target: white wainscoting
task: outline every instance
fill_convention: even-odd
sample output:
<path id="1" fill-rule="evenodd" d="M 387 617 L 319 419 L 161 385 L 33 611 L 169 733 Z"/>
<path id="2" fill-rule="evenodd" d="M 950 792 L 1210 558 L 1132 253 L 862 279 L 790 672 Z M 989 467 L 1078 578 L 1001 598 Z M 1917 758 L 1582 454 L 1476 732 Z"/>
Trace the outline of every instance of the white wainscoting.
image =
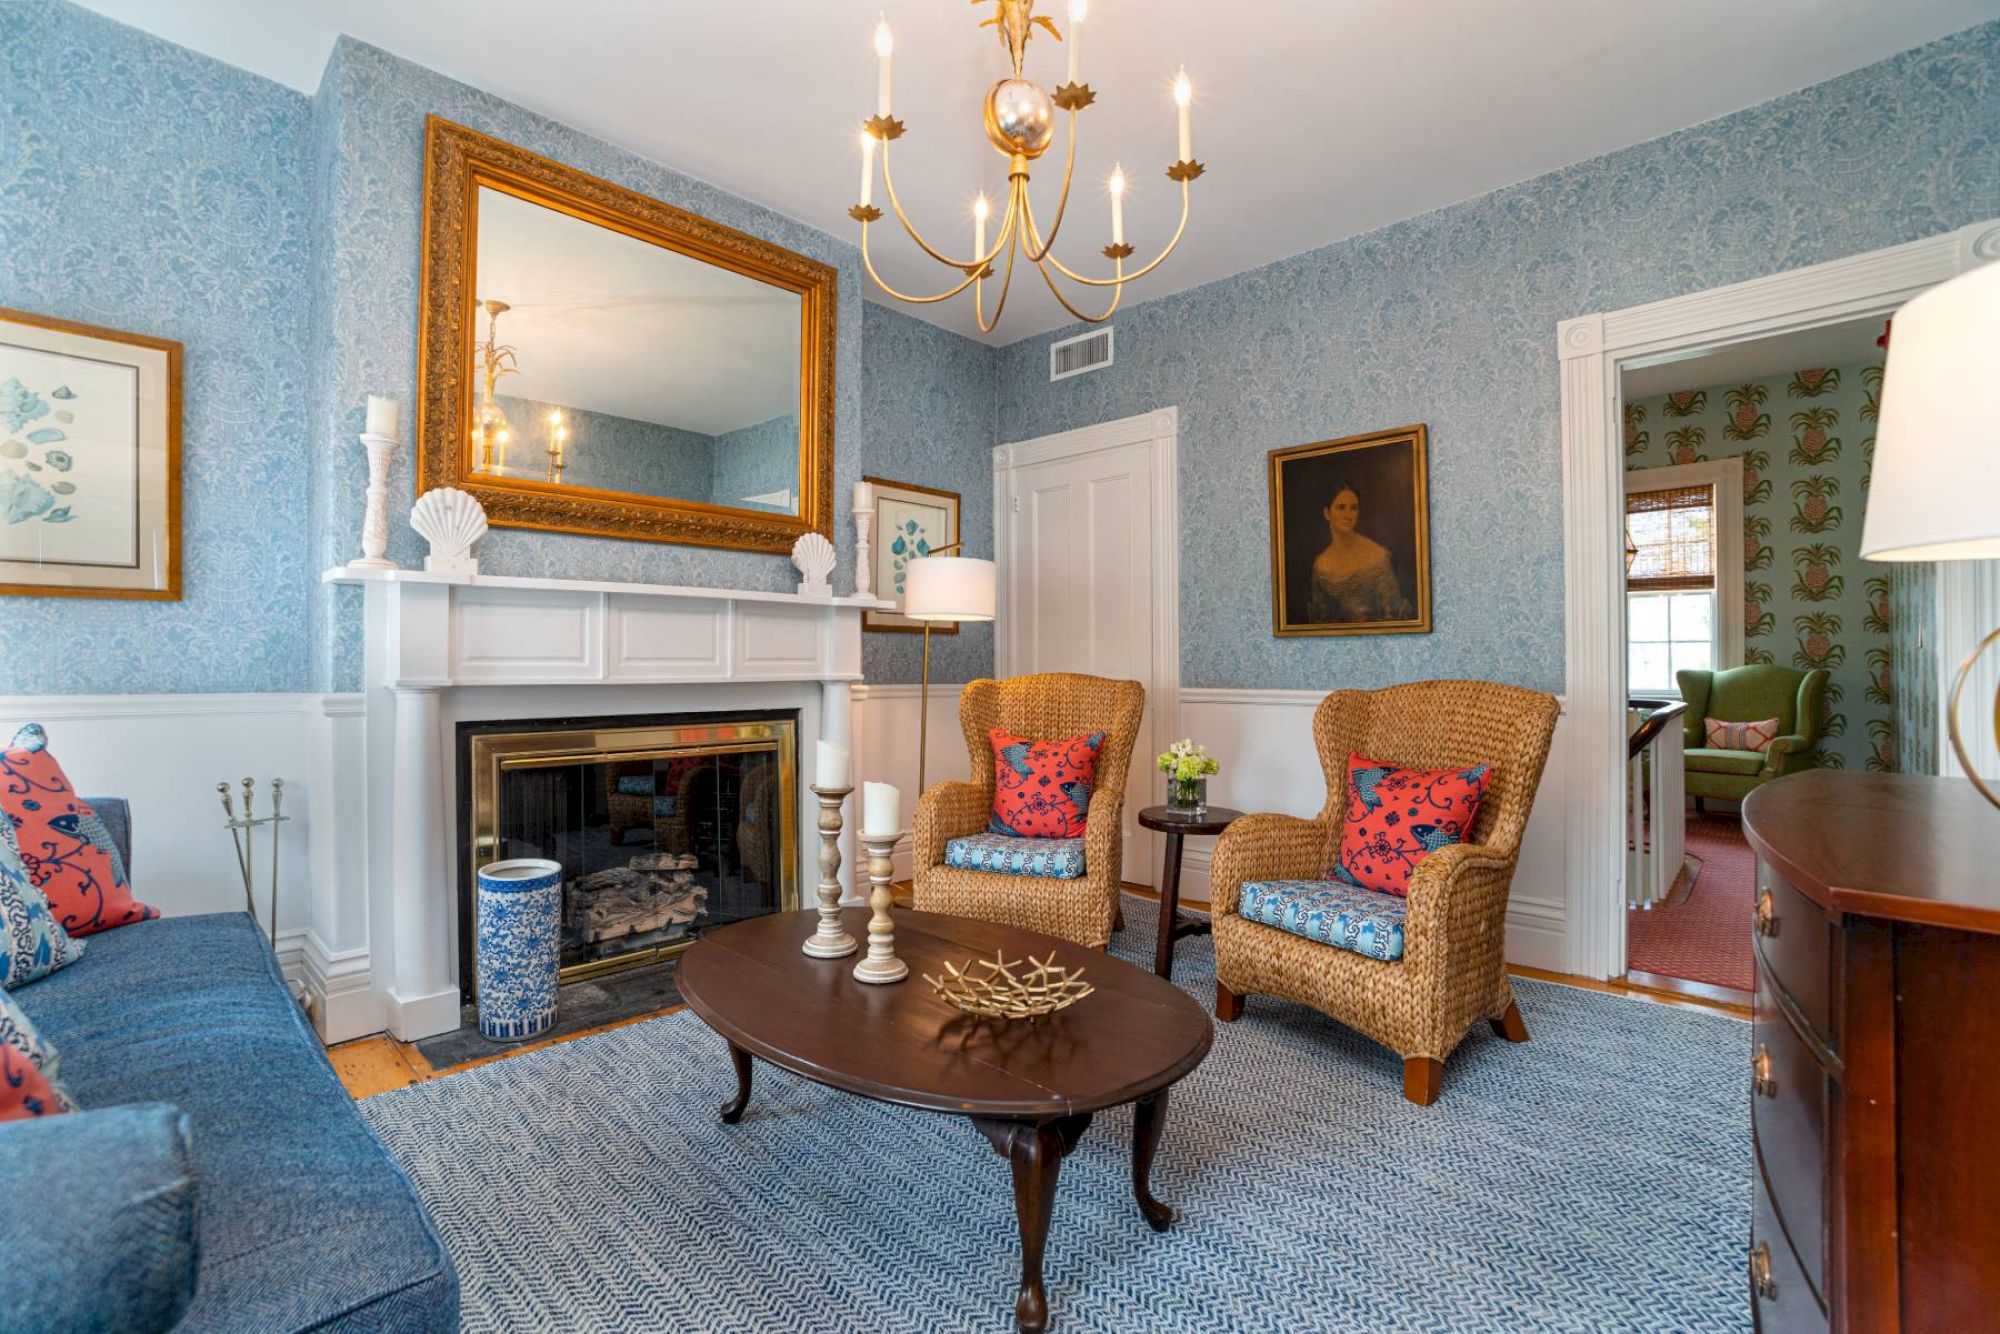
<path id="1" fill-rule="evenodd" d="M 856 795 L 849 799 L 846 817 L 851 826 L 860 816 L 860 781 L 889 782 L 902 790 L 904 831 L 895 855 L 895 879 L 909 880 L 913 825 L 918 791 L 917 743 L 919 734 L 920 686 L 896 684 L 858 684 L 852 688 L 853 771 L 856 776 Z M 926 782 L 969 779 L 969 761 L 958 719 L 959 698 L 964 685 L 934 683 L 930 686 Z M 857 894 L 866 895 L 866 868 L 843 866 L 843 879 Z"/>
<path id="2" fill-rule="evenodd" d="M 1221 763 L 1221 772 L 1208 783 L 1210 803 L 1253 812 L 1271 811 L 1310 818 L 1325 804 L 1326 787 L 1311 735 L 1312 716 L 1326 691 L 1183 688 L 1181 694 L 1181 733 L 1202 742 Z M 1559 721 L 1554 745 L 1525 837 L 1514 881 L 1507 919 L 1507 956 L 1510 963 L 1561 971 L 1565 957 L 1565 792 L 1569 774 L 1565 725 Z M 1182 899 L 1191 906 L 1205 905 L 1214 838 L 1189 838 L 1184 853 Z"/>
<path id="3" fill-rule="evenodd" d="M 40 722 L 48 729 L 51 748 L 81 794 L 125 797 L 133 816 L 132 882 L 137 897 L 171 915 L 242 910 L 242 881 L 215 785 L 255 777 L 262 810 L 272 777 L 284 779 L 286 822 L 278 836 L 281 861 L 278 950 L 287 978 L 310 997 L 322 1035 L 334 1042 L 382 1027 L 370 998 L 366 921 L 340 918 L 335 887 L 355 870 L 363 850 L 348 839 L 314 835 L 338 827 L 359 832 L 359 820 L 341 820 L 341 811 L 358 812 L 361 794 L 334 791 L 334 749 L 359 744 L 359 696 L 262 693 L 197 695 L 80 695 L 0 697 L 0 729 L 9 737 L 22 722 Z M 267 830 L 260 830 L 257 887 L 261 912 L 268 892 Z"/>

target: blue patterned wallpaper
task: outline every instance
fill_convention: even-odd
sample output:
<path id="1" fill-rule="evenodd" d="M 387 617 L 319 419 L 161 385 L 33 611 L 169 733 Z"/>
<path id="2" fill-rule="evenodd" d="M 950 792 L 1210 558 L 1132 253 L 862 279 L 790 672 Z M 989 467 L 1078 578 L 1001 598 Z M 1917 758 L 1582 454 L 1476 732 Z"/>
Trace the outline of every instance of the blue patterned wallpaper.
<path id="1" fill-rule="evenodd" d="M 321 264 L 315 276 L 314 342 L 331 366 L 314 389 L 311 425 L 315 485 L 325 496 L 316 512 L 311 559 L 315 572 L 351 555 L 364 506 L 365 458 L 356 438 L 366 395 L 376 392 L 414 403 L 424 121 L 436 114 L 830 264 L 840 271 L 836 372 L 835 495 L 836 590 L 851 590 L 852 527 L 848 515 L 852 483 L 860 477 L 861 268 L 857 249 L 843 241 L 376 48 L 343 36 L 336 46 L 314 105 L 314 170 L 332 179 L 321 200 Z M 480 548 L 481 569 L 495 574 L 610 579 L 783 591 L 796 587 L 797 574 L 786 557 L 495 528 Z M 356 589 L 334 589 L 319 598 L 314 652 L 315 688 L 357 689 L 361 678 L 361 624 Z M 405 564 L 421 561 L 422 543 L 404 524 L 392 525 L 391 557 Z M 400 450 L 392 482 L 394 503 L 405 507 L 413 498 L 411 451 Z"/>
<path id="2" fill-rule="evenodd" d="M 1562 595 L 1555 322 L 1936 233 L 2000 213 L 2000 25 L 1985 26 L 1745 112 L 1122 313 L 1117 366 L 1051 386 L 1041 336 L 995 351 L 860 300 L 859 259 L 849 244 L 371 47 L 342 38 L 312 99 L 60 2 L 0 3 L 0 303 L 182 339 L 187 344 L 186 489 L 187 599 L 177 604 L 8 599 L 0 623 L 0 692 L 351 689 L 360 683 L 359 596 L 315 581 L 355 551 L 366 466 L 355 436 L 368 392 L 413 401 L 423 116 L 437 113 L 837 265 L 841 272 L 836 536 L 841 587 L 851 585 L 850 484 L 864 471 L 960 489 L 972 551 L 992 551 L 990 446 L 1173 404 L 1181 406 L 1184 681 L 1191 686 L 1320 687 L 1464 673 L 1560 689 Z M 1431 424 L 1435 634 L 1276 641 L 1269 633 L 1265 450 L 1413 421 Z M 795 577 L 785 558 L 499 530 L 481 553 L 491 571 L 782 589 Z M 970 628 L 938 644 L 938 679 L 962 680 L 991 671 L 991 630 Z M 872 680 L 915 680 L 916 639 L 874 634 L 865 649 Z M 400 524 L 390 554 L 414 562 L 422 545 Z M 1207 208 L 1226 207 L 1225 171 L 1202 183 Z M 407 446 L 395 475 L 399 507 L 411 497 Z"/>
<path id="3" fill-rule="evenodd" d="M 711 501 L 725 505 L 743 505 L 748 497 L 798 489 L 799 422 L 795 414 L 788 414 L 715 436 L 713 476 Z M 796 512 L 779 506 L 750 506 Z"/>
<path id="4" fill-rule="evenodd" d="M 1117 364 L 1105 371 L 1049 384 L 1045 337 L 1003 350 L 997 440 L 1019 440 L 1175 404 L 1180 405 L 1183 681 L 1190 686 L 1327 688 L 1466 674 L 1558 691 L 1564 686 L 1557 321 L 1658 299 L 1923 237 L 2000 214 L 2000 23 L 1981 27 L 1743 112 L 1225 280 L 1129 308 L 1118 317 Z M 1266 450 L 1416 422 L 1430 424 L 1435 633 L 1429 635 L 1276 640 L 1270 630 Z M 1227 164 L 1216 164 L 1197 188 L 1196 213 L 1228 206 Z"/>
<path id="5" fill-rule="evenodd" d="M 304 624 L 312 579 L 299 522 L 307 503 L 305 316 L 309 197 L 306 167 L 307 101 L 289 89 L 68 5 L 37 2 L 0 4 L 0 305 L 178 340 L 184 344 L 184 598 L 172 603 L 90 599 L 0 598 L 0 693 L 272 691 L 300 689 L 307 676 Z"/>
<path id="6" fill-rule="evenodd" d="M 571 485 L 665 497 L 706 501 L 712 500 L 715 436 L 647 421 L 559 406 L 570 433 L 566 442 L 564 482 Z M 550 415 L 559 405 L 496 393 L 494 401 L 509 423 L 509 447 L 495 456 L 507 475 L 546 478 L 551 429 Z"/>
<path id="7" fill-rule="evenodd" d="M 998 442 L 994 349 L 870 301 L 863 308 L 863 378 L 867 417 L 867 472 L 873 476 L 961 492 L 960 524 L 968 555 L 993 557 L 992 447 Z M 992 624 L 964 624 L 955 635 L 932 635 L 932 679 L 957 684 L 991 675 L 994 661 Z M 864 634 L 864 669 L 870 682 L 911 683 L 920 680 L 921 636 L 907 633 Z"/>

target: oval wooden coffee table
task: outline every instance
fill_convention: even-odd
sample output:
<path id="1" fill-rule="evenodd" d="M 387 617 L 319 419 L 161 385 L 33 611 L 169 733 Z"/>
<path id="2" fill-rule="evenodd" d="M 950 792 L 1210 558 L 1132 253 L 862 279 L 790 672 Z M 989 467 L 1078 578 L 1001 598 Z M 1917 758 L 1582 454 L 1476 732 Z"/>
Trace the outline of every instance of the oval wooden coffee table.
<path id="1" fill-rule="evenodd" d="M 1165 1231 L 1177 1216 L 1149 1192 L 1150 1169 L 1164 1129 L 1168 1089 L 1200 1064 L 1213 1043 L 1210 1019 L 1192 997 L 1141 968 L 1065 941 L 1008 926 L 937 914 L 899 910 L 895 915 L 895 951 L 912 969 L 906 982 L 866 985 L 851 977 L 854 956 L 826 961 L 805 956 L 799 947 L 817 927 L 817 912 L 774 914 L 708 932 L 680 957 L 677 981 L 690 1007 L 729 1043 L 737 1080 L 736 1096 L 721 1109 L 724 1122 L 737 1124 L 750 1102 L 753 1055 L 833 1088 L 891 1104 L 967 1117 L 1011 1165 L 1022 1256 L 1016 1323 L 1029 1334 L 1046 1328 L 1047 1305 L 1042 1272 L 1061 1159 L 1073 1149 L 1098 1110 L 1136 1103 L 1131 1183 L 1139 1210 L 1154 1230 Z M 946 1004 L 921 978 L 998 951 L 1015 961 L 1029 954 L 1085 971 L 1096 991 L 1066 1010 L 1036 1022 L 975 1020 Z M 852 908 L 843 913 L 845 930 L 865 940 L 868 912 Z"/>

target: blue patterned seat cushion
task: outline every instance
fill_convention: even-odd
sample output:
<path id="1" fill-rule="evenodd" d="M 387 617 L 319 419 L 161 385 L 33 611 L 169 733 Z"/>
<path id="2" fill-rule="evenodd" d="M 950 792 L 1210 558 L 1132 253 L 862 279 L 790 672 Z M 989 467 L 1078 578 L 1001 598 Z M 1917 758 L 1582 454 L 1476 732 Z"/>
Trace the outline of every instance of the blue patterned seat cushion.
<path id="1" fill-rule="evenodd" d="M 1312 940 L 1380 960 L 1397 961 L 1403 957 L 1406 899 L 1392 894 L 1321 879 L 1250 882 L 1241 887 L 1238 912 L 1244 918 Z"/>
<path id="2" fill-rule="evenodd" d="M 948 867 L 1013 875 L 1058 879 L 1080 879 L 1085 873 L 1084 839 L 1019 838 L 986 833 L 949 840 L 945 853 L 945 863 Z"/>

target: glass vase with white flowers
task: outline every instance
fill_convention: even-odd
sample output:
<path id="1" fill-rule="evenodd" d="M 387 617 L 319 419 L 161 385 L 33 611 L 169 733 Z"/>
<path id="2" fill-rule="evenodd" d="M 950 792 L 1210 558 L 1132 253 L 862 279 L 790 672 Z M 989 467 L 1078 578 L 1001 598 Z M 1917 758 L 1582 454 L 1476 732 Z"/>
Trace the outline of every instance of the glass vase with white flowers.
<path id="1" fill-rule="evenodd" d="M 1186 815 L 1199 816 L 1206 811 L 1206 786 L 1208 777 L 1219 772 L 1219 762 L 1205 751 L 1204 747 L 1187 738 L 1175 743 L 1158 757 L 1157 766 L 1167 777 L 1169 810 Z"/>

